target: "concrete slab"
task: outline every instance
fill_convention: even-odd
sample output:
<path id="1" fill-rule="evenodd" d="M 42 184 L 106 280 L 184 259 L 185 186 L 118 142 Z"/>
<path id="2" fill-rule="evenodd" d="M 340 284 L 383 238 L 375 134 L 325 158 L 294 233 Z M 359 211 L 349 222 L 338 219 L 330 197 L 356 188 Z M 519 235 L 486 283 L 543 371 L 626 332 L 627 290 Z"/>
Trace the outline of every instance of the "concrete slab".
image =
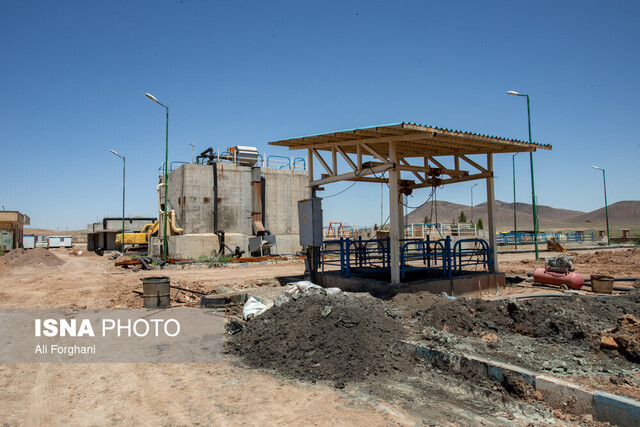
<path id="1" fill-rule="evenodd" d="M 427 291 L 436 294 L 446 293 L 457 297 L 474 298 L 490 295 L 495 295 L 498 290 L 504 288 L 505 282 L 505 273 L 481 273 L 459 276 L 449 279 L 435 279 L 410 282 L 392 286 L 387 282 L 370 278 L 353 276 L 349 278 L 341 276 L 339 271 L 329 271 L 319 274 L 319 283 L 326 287 L 337 287 L 344 291 L 355 292 L 368 292 L 378 295 L 386 295 L 391 296 L 400 293 L 413 293 Z"/>
<path id="2" fill-rule="evenodd" d="M 560 379 L 545 375 L 538 375 L 536 378 L 536 390 L 540 392 L 547 403 L 555 409 L 559 409 L 565 412 L 573 414 L 587 414 L 592 412 L 593 393 L 583 387 Z"/>
<path id="3" fill-rule="evenodd" d="M 594 419 L 598 421 L 605 421 L 615 425 L 626 426 L 640 425 L 640 402 L 620 396 L 604 392 L 595 392 L 593 396 L 593 409 Z"/>

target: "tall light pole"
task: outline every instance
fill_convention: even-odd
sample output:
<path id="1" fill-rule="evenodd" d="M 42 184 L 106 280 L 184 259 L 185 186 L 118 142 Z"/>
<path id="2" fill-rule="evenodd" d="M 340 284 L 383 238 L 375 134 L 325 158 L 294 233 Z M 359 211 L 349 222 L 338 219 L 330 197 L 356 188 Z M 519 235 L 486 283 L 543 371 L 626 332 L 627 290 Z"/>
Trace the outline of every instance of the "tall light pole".
<path id="1" fill-rule="evenodd" d="M 471 187 L 470 191 L 471 195 L 471 220 L 472 224 L 474 220 L 474 212 L 473 193 L 473 188 L 479 184 L 477 183 L 476 183 Z"/>
<path id="2" fill-rule="evenodd" d="M 168 191 L 168 141 L 169 115 L 169 107 L 163 104 L 156 99 L 152 94 L 146 93 L 145 96 L 157 103 L 166 109 L 166 138 L 165 153 L 164 176 L 164 208 L 163 245 L 163 260 L 166 265 L 167 259 L 167 227 L 168 205 L 167 199 Z"/>
<path id="3" fill-rule="evenodd" d="M 514 249 L 517 249 L 518 238 L 517 237 L 517 215 L 516 210 L 517 212 L 516 191 L 516 186 L 515 163 L 515 157 L 520 153 L 516 153 L 512 155 L 513 178 L 513 184 L 514 206 L 514 245 L 515 245 Z"/>
<path id="4" fill-rule="evenodd" d="M 126 157 L 120 155 L 114 150 L 110 150 L 111 153 L 119 157 L 123 160 L 123 187 L 122 218 L 122 240 L 121 244 L 122 248 L 122 253 L 124 256 L 125 250 L 125 179 L 126 161 Z"/>
<path id="5" fill-rule="evenodd" d="M 533 152 L 530 152 L 530 164 L 531 176 L 532 198 L 533 219 L 534 231 L 534 238 L 535 252 L 536 260 L 539 260 L 538 239 L 538 231 L 537 208 L 534 180 Z M 508 95 L 518 96 L 522 96 L 526 97 L 527 103 L 528 123 L 529 139 L 529 143 L 532 143 L 531 129 L 530 110 L 530 99 L 528 94 L 521 94 L 517 92 L 513 91 L 507 91 Z"/>
<path id="6" fill-rule="evenodd" d="M 606 221 L 607 233 L 607 245 L 610 246 L 610 231 L 609 226 L 608 207 L 606 189 L 606 184 L 605 169 L 596 166 L 592 166 L 592 168 L 602 171 L 603 177 L 604 192 L 605 206 Z"/>

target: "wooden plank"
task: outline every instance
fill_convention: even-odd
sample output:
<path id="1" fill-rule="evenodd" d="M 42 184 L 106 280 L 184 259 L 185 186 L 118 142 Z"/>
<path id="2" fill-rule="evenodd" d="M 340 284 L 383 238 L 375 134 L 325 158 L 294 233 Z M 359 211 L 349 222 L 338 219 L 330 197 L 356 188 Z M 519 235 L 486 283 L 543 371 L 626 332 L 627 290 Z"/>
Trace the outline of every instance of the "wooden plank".
<path id="1" fill-rule="evenodd" d="M 316 157 L 320 162 L 329 175 L 333 175 L 333 171 L 329 167 L 325 161 L 322 157 L 318 152 L 317 150 L 313 149 L 312 150 Z"/>
<path id="2" fill-rule="evenodd" d="M 497 256 L 497 243 L 495 219 L 493 210 L 495 197 L 494 192 L 493 163 L 493 158 L 492 154 L 487 154 L 487 164 L 488 172 L 492 176 L 486 177 L 487 204 L 488 210 L 489 244 L 491 252 L 491 258 L 493 261 L 491 272 L 497 272 L 498 261 Z"/>
<path id="3" fill-rule="evenodd" d="M 318 186 L 330 183 L 349 180 L 353 180 L 355 178 L 361 178 L 376 173 L 380 173 L 389 170 L 394 165 L 385 163 L 371 168 L 367 168 L 359 171 L 354 171 L 334 176 L 325 177 L 311 182 L 310 185 L 314 186 Z"/>
<path id="4" fill-rule="evenodd" d="M 389 199 L 390 221 L 390 241 L 389 245 L 390 255 L 390 263 L 391 283 L 396 284 L 400 283 L 400 241 L 399 218 L 400 214 L 399 209 L 399 189 L 400 171 L 396 169 L 389 170 Z M 389 142 L 390 163 L 398 163 L 396 154 L 395 143 Z"/>
<path id="5" fill-rule="evenodd" d="M 442 180 L 441 184 L 444 185 L 461 182 L 471 181 L 486 178 L 491 176 L 491 172 L 483 172 L 485 173 L 480 173 L 472 175 L 456 177 L 448 178 Z M 413 186 L 414 189 L 421 188 L 425 188 L 432 187 L 432 180 L 428 179 L 425 183 L 417 184 Z"/>
<path id="6" fill-rule="evenodd" d="M 353 162 L 347 154 L 343 151 L 341 147 L 336 147 L 336 149 L 353 170 L 357 170 L 358 168 Z"/>
<path id="7" fill-rule="evenodd" d="M 486 169 L 467 157 L 463 155 L 459 157 L 461 158 L 470 165 L 482 172 L 486 172 L 488 170 Z"/>
<path id="8" fill-rule="evenodd" d="M 389 160 L 383 156 L 376 151 L 367 144 L 365 143 L 361 143 L 363 144 L 359 144 L 363 147 L 368 151 L 375 157 L 382 161 L 384 163 L 385 163 Z"/>

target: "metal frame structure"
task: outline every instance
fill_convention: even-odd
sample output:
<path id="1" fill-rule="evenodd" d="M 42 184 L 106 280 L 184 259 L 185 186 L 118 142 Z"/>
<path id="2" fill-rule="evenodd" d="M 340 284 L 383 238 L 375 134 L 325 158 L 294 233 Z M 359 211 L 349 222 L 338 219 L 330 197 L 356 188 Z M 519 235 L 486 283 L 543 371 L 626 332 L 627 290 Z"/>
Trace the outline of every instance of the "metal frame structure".
<path id="1" fill-rule="evenodd" d="M 326 184 L 343 181 L 355 181 L 389 184 L 390 222 L 390 255 L 391 283 L 396 284 L 401 282 L 400 266 L 400 240 L 403 236 L 404 220 L 402 213 L 402 191 L 438 186 L 460 182 L 485 179 L 487 191 L 491 260 L 490 264 L 494 272 L 497 264 L 495 222 L 493 216 L 494 193 L 493 170 L 493 154 L 523 152 L 535 152 L 538 148 L 552 150 L 552 146 L 517 140 L 403 122 L 394 124 L 382 125 L 274 141 L 268 144 L 287 147 L 291 150 L 307 150 L 310 197 L 314 197 L 318 188 Z M 486 166 L 482 166 L 468 156 L 486 155 Z M 314 172 L 316 160 L 324 173 Z M 345 162 L 339 166 L 338 158 Z M 403 179 L 403 174 L 413 179 Z"/>

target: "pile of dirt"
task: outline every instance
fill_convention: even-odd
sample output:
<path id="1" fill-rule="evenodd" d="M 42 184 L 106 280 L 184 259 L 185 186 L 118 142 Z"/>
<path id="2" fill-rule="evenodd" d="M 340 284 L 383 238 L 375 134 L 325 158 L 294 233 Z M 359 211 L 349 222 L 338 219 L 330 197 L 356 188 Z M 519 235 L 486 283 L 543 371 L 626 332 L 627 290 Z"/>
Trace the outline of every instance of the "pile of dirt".
<path id="1" fill-rule="evenodd" d="M 406 336 L 400 324 L 386 313 L 383 303 L 370 297 L 355 297 L 347 294 L 329 295 L 315 293 L 306 294 L 279 307 L 275 306 L 266 312 L 250 320 L 242 331 L 232 336 L 230 343 L 231 350 L 242 357 L 247 364 L 253 367 L 272 369 L 285 376 L 311 381 L 320 380 L 334 381 L 337 387 L 343 387 L 346 382 L 361 380 L 368 377 L 388 374 L 400 371 L 405 372 L 411 369 L 412 363 L 396 342 Z"/>
<path id="2" fill-rule="evenodd" d="M 38 248 L 26 250 L 21 248 L 10 251 L 1 258 L 10 265 L 17 267 L 49 267 L 58 266 L 64 264 L 64 261 L 59 258 L 54 254 L 43 248 Z"/>
<path id="3" fill-rule="evenodd" d="M 618 319 L 618 323 L 616 327 L 610 330 L 605 332 L 601 339 L 601 347 L 616 350 L 626 357 L 630 362 L 640 363 L 640 320 L 632 315 L 626 314 Z"/>
<path id="4" fill-rule="evenodd" d="M 432 327 L 459 335 L 470 335 L 482 336 L 488 333 L 504 334 L 513 333 L 540 339 L 546 342 L 559 344 L 573 341 L 588 340 L 601 331 L 615 326 L 618 318 L 626 314 L 638 315 L 640 299 L 639 295 L 603 298 L 587 296 L 577 296 L 569 298 L 536 298 L 521 300 L 488 301 L 479 299 L 459 299 L 452 301 L 442 297 L 428 298 L 423 301 L 424 306 L 414 311 L 413 316 L 418 319 L 418 324 L 423 327 Z"/>

